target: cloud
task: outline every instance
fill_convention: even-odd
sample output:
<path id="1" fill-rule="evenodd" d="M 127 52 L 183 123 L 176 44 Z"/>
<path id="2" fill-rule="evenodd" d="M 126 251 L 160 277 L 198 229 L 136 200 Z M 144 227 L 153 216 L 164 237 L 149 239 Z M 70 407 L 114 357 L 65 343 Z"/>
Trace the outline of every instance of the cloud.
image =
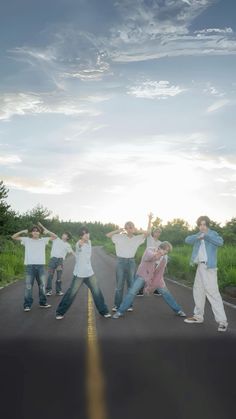
<path id="1" fill-rule="evenodd" d="M 207 108 L 207 113 L 211 113 L 216 111 L 224 107 L 230 103 L 230 100 L 228 99 L 221 99 L 223 100 L 219 100 L 215 102 Z"/>
<path id="2" fill-rule="evenodd" d="M 171 85 L 169 81 L 154 81 L 148 80 L 138 85 L 134 86 L 129 89 L 127 93 L 134 96 L 138 98 L 155 99 L 166 99 L 169 97 L 173 97 L 181 93 L 187 89 L 180 88 L 179 86 Z"/>
<path id="3" fill-rule="evenodd" d="M 4 155 L 6 156 L 1 155 L 0 158 L 0 165 L 11 165 L 17 163 L 21 163 L 22 161 L 20 157 L 16 155 Z"/>
<path id="4" fill-rule="evenodd" d="M 76 116 L 83 115 L 96 116 L 100 114 L 99 110 L 94 109 L 78 97 L 67 94 L 63 94 L 55 92 L 43 93 L 28 93 L 20 92 L 18 93 L 6 93 L 0 94 L 0 120 L 8 120 L 15 115 L 52 114 L 63 114 L 69 116 Z"/>
<path id="5" fill-rule="evenodd" d="M 206 82 L 206 86 L 203 90 L 203 92 L 211 96 L 220 97 L 226 96 L 225 95 L 225 93 L 223 92 L 218 91 L 216 87 L 213 85 L 211 84 L 213 83 L 208 82 L 207 84 Z"/>
<path id="6" fill-rule="evenodd" d="M 69 192 L 68 187 L 66 187 L 57 179 L 30 179 L 21 177 L 7 176 L 3 176 L 2 178 L 7 187 L 19 190 L 23 190 L 35 194 L 41 194 L 60 195 Z"/>
<path id="7" fill-rule="evenodd" d="M 231 27 L 228 27 L 224 28 L 208 28 L 196 31 L 193 33 L 202 34 L 209 34 L 213 33 L 218 34 L 216 33 L 223 34 L 232 34 L 233 32 L 232 28 Z"/>

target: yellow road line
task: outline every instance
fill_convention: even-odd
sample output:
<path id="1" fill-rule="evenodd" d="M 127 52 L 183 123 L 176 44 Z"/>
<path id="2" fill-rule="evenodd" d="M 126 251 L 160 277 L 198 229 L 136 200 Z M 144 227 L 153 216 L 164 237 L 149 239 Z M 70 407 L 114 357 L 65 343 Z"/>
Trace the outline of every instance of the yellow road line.
<path id="1" fill-rule="evenodd" d="M 86 373 L 87 381 L 87 397 L 88 419 L 107 419 L 106 405 L 105 400 L 105 384 L 101 364 L 101 360 L 98 342 L 97 338 L 95 317 L 92 296 L 90 290 L 88 290 L 88 319 L 87 342 L 87 375 Z"/>

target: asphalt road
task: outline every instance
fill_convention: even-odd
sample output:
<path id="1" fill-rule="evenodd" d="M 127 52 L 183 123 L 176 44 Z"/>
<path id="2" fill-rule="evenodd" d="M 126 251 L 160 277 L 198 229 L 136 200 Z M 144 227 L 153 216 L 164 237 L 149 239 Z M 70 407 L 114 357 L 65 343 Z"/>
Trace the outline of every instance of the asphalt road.
<path id="1" fill-rule="evenodd" d="M 159 417 L 166 419 L 230 419 L 236 415 L 236 388 L 235 384 L 236 370 L 236 310 L 225 306 L 230 326 L 228 332 L 220 334 L 208 304 L 204 324 L 194 325 L 184 324 L 183 319 L 175 316 L 161 297 L 152 296 L 135 299 L 134 313 L 128 313 L 120 320 L 104 319 L 96 313 L 96 344 L 99 348 L 102 380 L 104 384 L 104 399 L 106 414 L 103 419 L 153 419 Z M 23 312 L 23 300 L 24 282 L 20 281 L 5 288 L 0 291 L 0 393 L 1 400 L 0 407 L 3 419 L 100 419 L 99 414 L 92 418 L 89 412 L 86 384 L 88 371 L 87 367 L 88 349 L 87 345 L 88 325 L 88 299 L 86 286 L 81 288 L 74 303 L 62 321 L 55 321 L 55 310 L 60 298 L 52 295 L 49 300 L 53 307 L 47 310 L 38 308 L 37 288 L 34 289 L 34 304 L 30 313 Z M 93 248 L 93 266 L 109 307 L 112 308 L 115 282 L 115 258 L 105 254 L 101 248 Z M 188 314 L 192 314 L 193 302 L 191 290 L 168 282 L 168 287 Z M 66 261 L 63 281 L 65 290 L 71 281 L 74 261 L 71 257 Z"/>

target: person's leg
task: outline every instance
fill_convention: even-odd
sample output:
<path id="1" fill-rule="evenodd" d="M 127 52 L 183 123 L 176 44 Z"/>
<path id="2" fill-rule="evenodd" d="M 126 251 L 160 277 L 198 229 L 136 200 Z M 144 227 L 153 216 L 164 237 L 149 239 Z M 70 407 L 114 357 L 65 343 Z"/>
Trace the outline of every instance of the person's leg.
<path id="1" fill-rule="evenodd" d="M 205 264 L 200 263 L 198 266 L 194 282 L 193 291 L 193 296 L 195 304 L 194 313 L 194 317 L 200 321 L 204 321 L 204 312 L 205 306 L 206 296 L 203 278 L 203 269 L 205 268 Z"/>
<path id="2" fill-rule="evenodd" d="M 63 260 L 61 257 L 59 260 L 58 258 L 58 262 L 56 270 L 57 277 L 56 282 L 56 294 L 59 294 L 59 296 L 62 292 L 62 285 L 61 287 L 62 282 L 61 277 L 62 279 L 63 267 Z"/>
<path id="3" fill-rule="evenodd" d="M 176 301 L 172 294 L 170 292 L 167 287 L 158 287 L 157 289 L 158 291 L 163 297 L 165 301 L 176 314 L 180 313 L 178 312 L 183 312 L 182 308 L 181 307 Z"/>
<path id="4" fill-rule="evenodd" d="M 206 295 L 211 305 L 214 316 L 217 323 L 222 323 L 227 325 L 227 320 L 221 295 L 220 295 L 217 278 L 217 269 L 207 269 L 207 267 L 205 267 L 204 272 L 204 283 L 205 287 Z"/>
<path id="5" fill-rule="evenodd" d="M 32 291 L 34 282 L 34 276 L 33 265 L 26 265 L 25 270 L 25 283 L 24 302 L 24 309 L 28 308 L 29 309 L 31 308 L 33 301 Z"/>
<path id="6" fill-rule="evenodd" d="M 54 275 L 56 268 L 57 265 L 56 264 L 57 258 L 54 257 L 50 259 L 48 267 L 48 273 L 46 289 L 47 293 L 52 293 L 52 283 Z"/>
<path id="7" fill-rule="evenodd" d="M 35 273 L 39 289 L 39 305 L 42 306 L 47 306 L 47 302 L 45 286 L 46 277 L 45 274 L 45 269 L 44 265 L 35 265 Z"/>
<path id="8" fill-rule="evenodd" d="M 135 279 L 136 265 L 135 261 L 132 257 L 132 259 L 128 259 L 127 264 L 127 270 L 126 268 L 127 276 L 127 280 L 126 278 L 127 284 L 127 291 L 131 288 L 133 283 Z M 132 303 L 128 311 L 133 311 L 133 305 Z"/>
<path id="9" fill-rule="evenodd" d="M 109 312 L 107 305 L 105 304 L 104 297 L 99 285 L 96 277 L 94 276 L 84 279 L 84 282 L 90 290 L 92 294 L 93 299 L 96 307 L 99 313 L 102 315 L 108 314 Z"/>
<path id="10" fill-rule="evenodd" d="M 114 307 L 116 307 L 116 308 L 120 306 L 122 300 L 124 287 L 125 277 L 125 260 L 122 258 L 118 258 L 116 269 L 116 285 L 114 301 Z"/>
<path id="11" fill-rule="evenodd" d="M 133 282 L 131 287 L 128 289 L 127 293 L 122 302 L 120 306 L 118 307 L 117 312 L 121 314 L 123 314 L 132 304 L 134 300 L 136 295 L 141 288 L 144 287 L 145 282 L 143 278 L 139 276 L 136 276 Z"/>
<path id="12" fill-rule="evenodd" d="M 83 282 L 83 278 L 78 278 L 80 277 L 73 276 L 72 282 L 70 286 L 64 295 L 58 306 L 56 310 L 56 313 L 63 316 L 69 308 L 73 302 L 79 289 Z"/>

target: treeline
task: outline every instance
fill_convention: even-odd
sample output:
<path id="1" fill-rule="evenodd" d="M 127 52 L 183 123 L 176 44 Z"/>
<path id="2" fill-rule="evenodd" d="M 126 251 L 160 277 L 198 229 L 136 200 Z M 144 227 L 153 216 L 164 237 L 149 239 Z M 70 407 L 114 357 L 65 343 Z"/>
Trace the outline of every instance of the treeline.
<path id="1" fill-rule="evenodd" d="M 3 182 L 0 182 L 0 236 L 6 238 L 10 238 L 11 235 L 16 232 L 30 227 L 39 221 L 45 225 L 45 227 L 59 235 L 68 230 L 76 240 L 77 236 L 78 230 L 82 225 L 86 224 L 90 231 L 93 244 L 103 244 L 106 240 L 105 234 L 110 231 L 118 228 L 118 226 L 112 223 L 104 224 L 98 221 L 96 222 L 76 221 L 64 221 L 59 219 L 59 217 L 52 217 L 52 213 L 50 210 L 39 205 L 23 214 L 21 214 L 11 209 L 10 205 L 7 203 L 8 191 Z M 161 218 L 157 218 L 153 223 L 155 227 L 161 227 L 162 231 L 161 240 L 168 240 L 174 245 L 180 245 L 184 243 L 184 240 L 187 235 L 197 231 L 192 229 L 186 221 L 178 218 L 163 224 Z M 236 244 L 236 216 L 222 226 L 218 222 L 212 221 L 210 226 L 223 236 L 225 243 L 233 245 Z M 130 218 L 130 216 L 127 209 L 127 217 Z"/>

